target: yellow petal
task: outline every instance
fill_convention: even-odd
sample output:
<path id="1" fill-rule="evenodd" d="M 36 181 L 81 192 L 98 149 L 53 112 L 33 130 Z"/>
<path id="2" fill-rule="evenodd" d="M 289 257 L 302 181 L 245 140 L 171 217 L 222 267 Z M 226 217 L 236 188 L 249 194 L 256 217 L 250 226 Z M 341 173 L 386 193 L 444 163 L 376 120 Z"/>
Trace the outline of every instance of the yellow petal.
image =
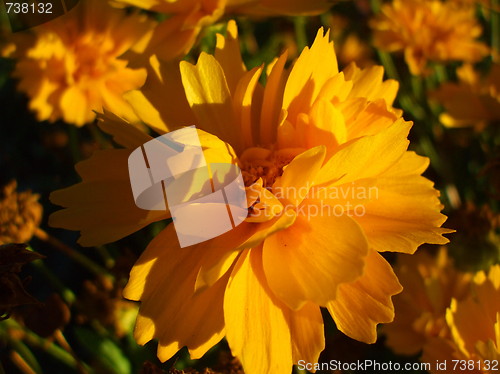
<path id="1" fill-rule="evenodd" d="M 375 250 L 370 250 L 366 260 L 365 270 L 362 276 L 352 283 L 346 283 L 339 286 L 336 299 L 328 303 L 328 309 L 336 323 L 338 329 L 352 338 L 367 343 L 374 343 L 377 338 L 376 328 L 378 323 L 387 323 L 392 321 L 394 317 L 394 308 L 390 297 L 401 292 L 402 288 L 390 265 Z"/>
<path id="2" fill-rule="evenodd" d="M 224 303 L 224 316 L 226 327 L 226 337 L 232 354 L 239 358 L 246 374 L 261 374 L 265 373 L 282 374 L 289 374 L 293 365 L 290 328 L 286 316 L 286 311 L 275 298 L 266 283 L 262 268 L 260 251 L 254 249 L 243 252 L 233 270 L 225 292 Z"/>
<path id="3" fill-rule="evenodd" d="M 180 74 L 179 61 L 162 62 L 154 56 L 150 58 L 148 66 L 148 76 L 146 82 L 140 91 L 132 91 L 125 94 L 125 98 L 133 108 L 139 118 L 160 133 L 171 131 L 183 126 L 197 125 L 196 119 L 190 107 L 185 94 Z M 176 93 L 174 96 L 172 92 Z"/>
<path id="4" fill-rule="evenodd" d="M 368 251 L 368 245 L 363 233 L 358 225 L 348 216 L 323 216 L 319 214 L 308 216 L 303 215 L 299 216 L 293 225 L 289 228 L 276 233 L 265 240 L 263 251 L 263 261 L 265 273 L 270 287 L 276 295 L 292 309 L 298 310 L 309 300 L 323 307 L 336 297 L 337 288 L 340 284 L 353 281 L 362 274 L 366 255 Z"/>
<path id="5" fill-rule="evenodd" d="M 447 218 L 440 213 L 441 205 L 438 198 L 439 192 L 433 188 L 433 183 L 420 175 L 428 164 L 428 159 L 419 156 L 412 152 L 406 152 L 400 160 L 377 179 L 375 196 L 364 204 L 364 214 L 354 218 L 360 223 L 367 236 L 371 247 L 378 251 L 395 251 L 407 253 L 413 253 L 422 243 L 445 244 L 449 241 L 441 235 L 454 231 L 440 228 Z"/>
<path id="6" fill-rule="evenodd" d="M 288 55 L 286 52 L 281 55 L 272 68 L 267 80 L 265 88 L 261 114 L 260 123 L 260 140 L 263 145 L 269 145 L 276 141 L 277 134 L 277 130 L 286 116 L 285 112 L 281 109 L 283 97 L 283 93 L 286 80 L 285 64 L 287 60 Z"/>
<path id="7" fill-rule="evenodd" d="M 98 115 L 99 120 L 98 125 L 101 130 L 113 136 L 113 140 L 120 145 L 130 149 L 134 149 L 141 146 L 145 143 L 152 139 L 152 137 L 114 114 L 105 110 L 103 114 Z"/>
<path id="8" fill-rule="evenodd" d="M 397 94 L 399 87 L 399 83 L 395 80 L 389 80 L 383 81 L 384 69 L 382 66 L 374 66 L 363 69 L 359 69 L 353 62 L 344 71 L 346 79 L 353 82 L 353 88 L 348 97 L 363 97 L 370 101 L 374 101 L 382 99 L 386 102 L 387 106 L 392 106 Z"/>
<path id="9" fill-rule="evenodd" d="M 340 183 L 348 183 L 358 179 L 374 177 L 383 172 L 396 163 L 404 155 L 409 143 L 407 137 L 411 124 L 401 119 L 388 128 L 375 135 L 363 137 L 346 144 L 326 162 L 318 176 L 317 184 L 329 182 Z"/>
<path id="10" fill-rule="evenodd" d="M 241 250 L 253 247 L 259 245 L 266 237 L 286 228 L 292 225 L 295 220 L 295 214 L 290 212 L 260 224 L 254 223 L 244 222 L 232 230 L 218 237 L 202 243 L 194 247 L 201 246 L 207 254 L 200 268 L 198 273 L 195 287 L 196 291 L 211 286 L 224 275 L 231 266 L 234 260 Z"/>
<path id="11" fill-rule="evenodd" d="M 204 258 L 207 254 L 202 246 L 180 248 L 172 223 L 156 237 L 137 261 L 131 272 L 129 281 L 123 293 L 124 297 L 135 300 L 141 299 L 140 313 L 134 333 L 135 337 L 139 344 L 144 344 L 153 338 L 159 338 L 158 355 L 161 361 L 167 360 L 181 348 L 185 345 L 189 348 L 192 358 L 199 358 L 222 338 L 224 333 L 223 309 L 223 297 L 229 274 L 222 278 L 211 287 L 194 294 L 194 287 L 198 271 Z"/>
<path id="12" fill-rule="evenodd" d="M 128 158 L 131 152 L 130 150 L 122 149 L 118 150 L 108 150 L 95 152 L 91 158 L 77 164 L 77 170 L 82 177 L 83 182 L 67 188 L 53 192 L 50 197 L 52 203 L 66 208 L 52 214 L 49 219 L 49 224 L 54 227 L 65 228 L 71 230 L 78 230 L 82 233 L 79 242 L 82 246 L 93 246 L 115 241 L 132 233 L 151 223 L 169 216 L 167 212 L 142 210 L 136 206 L 131 189 L 128 171 Z"/>
<path id="13" fill-rule="evenodd" d="M 326 151 L 326 146 L 317 146 L 302 153 L 297 156 L 284 168 L 282 176 L 276 182 L 273 187 L 273 191 L 278 191 L 277 197 L 286 200 L 295 206 L 299 205 L 308 193 L 310 188 L 315 184 L 315 178 L 323 163 Z"/>
<path id="14" fill-rule="evenodd" d="M 182 79 L 183 84 L 188 101 L 197 119 L 197 127 L 202 129 L 219 137 L 230 144 L 238 151 L 241 147 L 239 130 L 234 124 L 234 118 L 230 92 L 222 68 L 213 56 L 203 53 L 199 57 L 197 65 L 195 66 L 183 61 L 180 66 Z"/>
<path id="15" fill-rule="evenodd" d="M 87 99 L 85 95 L 78 86 L 71 86 L 65 90 L 61 97 L 60 105 L 64 121 L 68 123 L 72 123 L 81 126 L 91 121 L 95 118 L 95 114 L 92 111 L 93 108 L 89 107 Z"/>
<path id="16" fill-rule="evenodd" d="M 237 26 L 235 20 L 229 20 L 225 37 L 219 34 L 216 35 L 217 41 L 214 56 L 221 66 L 226 77 L 227 83 L 231 93 L 235 92 L 238 83 L 245 73 L 246 69 L 241 56 Z"/>
<path id="17" fill-rule="evenodd" d="M 308 363 L 317 363 L 319 359 L 319 355 L 323 350 L 325 346 L 323 319 L 321 313 L 320 308 L 312 303 L 306 303 L 299 311 L 289 311 L 290 328 L 292 343 L 292 352 L 294 364 L 298 364 L 298 361 L 303 360 Z"/>
<path id="18" fill-rule="evenodd" d="M 255 107 L 254 94 L 262 71 L 262 67 L 259 68 L 255 68 L 243 75 L 237 85 L 233 97 L 233 102 L 235 125 L 239 124 L 240 131 L 239 132 L 242 137 L 242 143 L 245 148 L 251 147 L 254 143 L 254 133 L 256 133 L 258 129 L 254 127 L 259 123 L 252 118 L 253 103 Z"/>
<path id="19" fill-rule="evenodd" d="M 283 99 L 283 109 L 288 110 L 288 118 L 291 122 L 295 122 L 297 117 L 301 113 L 307 113 L 312 104 L 315 100 L 323 85 L 332 77 L 338 73 L 338 68 L 336 56 L 333 45 L 329 40 L 329 31 L 323 36 L 323 29 L 320 29 L 311 48 L 305 47 L 293 67 L 288 78 L 285 89 Z"/>

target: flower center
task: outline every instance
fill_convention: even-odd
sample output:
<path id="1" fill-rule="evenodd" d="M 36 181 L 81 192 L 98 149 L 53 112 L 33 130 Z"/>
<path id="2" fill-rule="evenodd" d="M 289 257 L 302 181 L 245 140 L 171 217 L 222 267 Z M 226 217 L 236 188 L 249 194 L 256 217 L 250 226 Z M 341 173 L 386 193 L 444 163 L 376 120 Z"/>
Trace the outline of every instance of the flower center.
<path id="1" fill-rule="evenodd" d="M 293 159 L 297 155 L 303 150 L 295 149 L 272 150 L 255 147 L 245 150 L 240 158 L 241 168 L 245 186 L 249 186 L 256 182 L 260 178 L 262 178 L 264 188 L 271 189 L 276 179 L 283 174 L 284 167 L 288 165 Z"/>

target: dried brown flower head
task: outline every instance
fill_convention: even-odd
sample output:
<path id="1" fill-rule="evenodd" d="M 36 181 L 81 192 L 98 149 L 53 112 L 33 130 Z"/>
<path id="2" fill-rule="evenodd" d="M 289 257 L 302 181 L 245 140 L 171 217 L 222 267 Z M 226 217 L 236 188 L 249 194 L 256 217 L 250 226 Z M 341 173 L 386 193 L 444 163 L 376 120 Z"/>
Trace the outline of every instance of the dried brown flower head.
<path id="1" fill-rule="evenodd" d="M 24 288 L 25 279 L 24 281 L 20 279 L 18 274 L 26 263 L 43 258 L 40 254 L 27 250 L 25 244 L 9 244 L 7 245 L 0 245 L 0 320 L 8 318 L 12 309 L 18 306 L 38 303 L 38 301 L 27 292 Z"/>
<path id="2" fill-rule="evenodd" d="M 17 192 L 17 181 L 12 181 L 0 190 L 0 244 L 15 243 L 24 243 L 29 241 L 38 227 L 41 220 L 43 209 L 38 200 L 40 195 L 31 193 L 31 191 Z"/>

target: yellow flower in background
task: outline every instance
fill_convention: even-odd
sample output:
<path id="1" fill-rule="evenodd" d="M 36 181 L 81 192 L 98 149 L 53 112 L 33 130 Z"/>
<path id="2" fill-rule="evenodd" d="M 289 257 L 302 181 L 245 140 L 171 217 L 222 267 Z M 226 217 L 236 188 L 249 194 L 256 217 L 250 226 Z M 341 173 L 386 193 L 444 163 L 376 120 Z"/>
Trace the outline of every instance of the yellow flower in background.
<path id="1" fill-rule="evenodd" d="M 452 362 L 452 360 L 463 360 L 457 365 L 457 370 L 479 373 L 494 373 L 498 371 L 498 362 L 500 358 L 500 265 L 494 265 L 486 272 L 480 272 L 476 274 L 472 282 L 467 298 L 461 300 L 453 299 L 450 306 L 446 311 L 446 321 L 451 331 L 451 336 L 447 339 L 433 339 L 424 352 L 422 360 L 426 362 L 434 362 L 438 360 Z"/>
<path id="2" fill-rule="evenodd" d="M 384 331 L 387 337 L 386 343 L 396 354 L 414 355 L 418 353 L 429 344 L 429 341 L 436 337 L 447 338 L 451 336 L 445 317 L 446 311 L 450 304 L 452 299 L 461 300 L 468 295 L 471 278 L 470 274 L 461 272 L 455 269 L 446 249 L 443 246 L 435 257 L 424 251 L 420 251 L 412 257 L 402 255 L 398 257 L 398 261 L 395 271 L 403 286 L 403 292 L 394 298 L 396 316 L 393 323 L 384 326 Z"/>
<path id="3" fill-rule="evenodd" d="M 444 106 L 445 112 L 440 116 L 440 120 L 446 127 L 462 127 L 473 126 L 479 130 L 489 123 L 500 120 L 500 64 L 497 63 L 492 65 L 491 69 L 488 75 L 483 78 L 471 65 L 466 64 L 457 70 L 457 74 L 459 79 L 459 83 L 446 82 L 441 85 L 438 90 L 434 93 L 434 97 Z"/>
<path id="4" fill-rule="evenodd" d="M 123 93 L 142 86 L 146 78 L 146 69 L 136 69 L 128 67 L 128 61 L 120 57 L 133 47 L 152 25 L 144 18 L 137 15 L 127 15 L 124 11 L 112 8 L 103 0 L 88 0 L 82 2 L 67 14 L 32 30 L 32 34 L 24 33 L 19 36 L 14 35 L 15 50 L 11 57 L 18 59 L 13 76 L 19 79 L 18 89 L 27 94 L 30 99 L 29 106 L 36 114 L 39 121 L 48 120 L 52 122 L 61 119 L 68 123 L 81 126 L 96 119 L 94 111 L 101 111 L 105 107 L 120 115 L 133 119 L 133 112 L 122 98 Z"/>
<path id="5" fill-rule="evenodd" d="M 168 18 L 157 27 L 147 45 L 145 53 L 149 55 L 154 54 L 163 60 L 168 61 L 178 57 L 182 57 L 187 54 L 194 44 L 200 32 L 204 27 L 214 24 L 225 14 L 251 15 L 262 16 L 295 15 L 306 15 L 319 14 L 329 9 L 332 5 L 332 0 L 311 0 L 307 1 L 297 0 L 173 0 L 113 0 L 114 4 L 133 6 L 168 15 Z"/>
<path id="6" fill-rule="evenodd" d="M 421 176 L 429 161 L 408 150 L 407 136 L 411 126 L 392 105 L 399 85 L 394 81 L 383 81 L 383 69 L 377 66 L 362 70 L 353 65 L 339 73 L 333 45 L 320 29 L 312 48 L 304 50 L 291 69 L 285 69 L 287 57 L 285 53 L 264 70 L 262 66 L 247 71 L 241 59 L 235 23 L 230 22 L 226 38 L 218 35 L 215 56 L 202 53 L 196 65 L 182 61 L 179 71 L 173 64 L 151 59 L 151 72 L 143 89 L 125 95 L 141 120 L 161 134 L 188 125 L 196 125 L 207 160 L 237 163 L 242 171 L 247 189 L 248 217 L 244 223 L 217 238 L 181 249 L 172 224 L 168 225 L 149 245 L 134 267 L 124 294 L 126 298 L 142 301 L 134 335 L 140 345 L 158 338 L 158 358 L 165 361 L 186 345 L 192 358 L 199 358 L 225 336 L 234 355 L 238 357 L 249 374 L 288 373 L 297 361 L 316 362 L 324 346 L 323 323 L 319 306 L 327 308 L 341 331 L 353 338 L 368 343 L 376 341 L 376 324 L 391 321 L 394 316 L 391 296 L 399 292 L 401 287 L 390 266 L 378 252 L 391 251 L 412 253 L 423 243 L 445 244 L 448 240 L 441 235 L 451 231 L 440 228 L 446 217 L 439 213 L 441 206 L 433 183 Z M 168 216 L 168 212 L 149 212 L 135 208 L 128 178 L 127 159 L 131 151 L 151 138 L 112 114 L 104 114 L 101 127 L 126 149 L 101 151 L 76 167 L 84 182 L 52 194 L 52 201 L 67 208 L 51 216 L 51 225 L 82 231 L 81 244 L 94 245 L 118 239 L 154 221 Z M 267 84 L 263 87 L 258 80 L 263 73 L 267 75 Z"/>
<path id="7" fill-rule="evenodd" d="M 374 43 L 377 48 L 390 52 L 403 52 L 411 73 L 415 75 L 426 74 L 428 61 L 439 62 L 457 61 L 472 62 L 477 62 L 487 55 L 489 50 L 487 46 L 476 39 L 481 35 L 481 27 L 476 18 L 472 7 L 462 7 L 452 2 L 444 2 L 437 0 L 395 0 L 390 3 L 383 5 L 381 12 L 371 23 L 374 34 Z"/>

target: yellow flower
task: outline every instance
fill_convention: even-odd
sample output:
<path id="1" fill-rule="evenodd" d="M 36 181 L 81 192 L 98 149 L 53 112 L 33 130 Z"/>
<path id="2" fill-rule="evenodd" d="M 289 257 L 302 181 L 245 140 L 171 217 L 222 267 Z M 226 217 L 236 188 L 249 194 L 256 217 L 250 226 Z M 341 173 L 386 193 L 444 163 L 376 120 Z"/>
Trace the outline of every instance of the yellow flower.
<path id="1" fill-rule="evenodd" d="M 31 191 L 17 192 L 17 182 L 13 181 L 3 187 L 0 193 L 0 244 L 19 243 L 24 243 L 30 240 L 39 226 L 41 221 L 43 209 L 41 205 L 38 201 L 40 195 L 31 193 Z"/>
<path id="2" fill-rule="evenodd" d="M 444 62 L 455 60 L 470 62 L 478 62 L 489 52 L 486 45 L 476 40 L 481 34 L 481 27 L 475 18 L 474 9 L 470 7 L 461 7 L 451 2 L 444 2 L 437 0 L 395 0 L 391 3 L 383 5 L 381 13 L 371 23 L 374 33 L 374 43 L 376 47 L 389 52 L 404 51 L 405 60 L 412 74 L 417 75 L 426 74 L 427 61 Z"/>
<path id="3" fill-rule="evenodd" d="M 455 360 L 461 360 L 457 365 L 457 369 L 479 373 L 493 373 L 498 371 L 498 362 L 500 358 L 500 265 L 494 265 L 489 269 L 488 273 L 480 272 L 475 275 L 467 298 L 460 300 L 453 299 L 450 306 L 446 311 L 446 321 L 451 331 L 451 337 L 447 339 L 434 339 L 424 351 L 422 360 L 430 362 L 447 360 L 450 365 Z"/>
<path id="4" fill-rule="evenodd" d="M 386 344 L 395 352 L 399 354 L 412 355 L 419 353 L 434 337 L 450 338 L 450 332 L 445 319 L 446 310 L 449 306 L 452 299 L 461 300 L 468 295 L 471 274 L 460 272 L 454 268 L 445 248 L 442 247 L 435 258 L 427 252 L 421 251 L 411 258 L 404 256 L 399 256 L 396 273 L 404 288 L 403 292 L 394 298 L 396 316 L 393 323 L 384 326 L 384 331 L 387 337 Z"/>
<path id="5" fill-rule="evenodd" d="M 494 64 L 486 77 L 481 77 L 479 73 L 475 71 L 471 65 L 466 64 L 457 70 L 457 74 L 459 78 L 459 83 L 455 83 L 447 82 L 441 85 L 438 90 L 434 93 L 434 97 L 444 106 L 446 112 L 440 116 L 440 120 L 446 127 L 460 127 L 473 126 L 479 130 L 489 123 L 500 120 L 500 64 Z"/>
<path id="6" fill-rule="evenodd" d="M 267 83 L 264 88 L 259 82 L 263 66 L 247 71 L 241 59 L 235 23 L 230 22 L 226 39 L 218 35 L 215 56 L 202 53 L 196 65 L 181 61 L 180 72 L 152 58 L 152 71 L 142 91 L 132 92 L 126 96 L 141 119 L 160 134 L 187 125 L 197 125 L 207 161 L 236 162 L 241 169 L 246 183 L 249 212 L 245 222 L 221 236 L 190 247 L 180 248 L 173 225 L 167 226 L 149 245 L 134 267 L 124 292 L 125 298 L 142 301 L 135 331 L 137 342 L 142 345 L 154 338 L 159 339 L 158 356 L 163 362 L 187 345 L 192 358 L 198 358 L 225 336 L 234 355 L 239 358 L 247 374 L 289 373 L 292 365 L 300 360 L 315 363 L 324 347 L 323 323 L 319 306 L 327 308 L 341 331 L 353 338 L 368 343 L 376 341 L 376 324 L 391 321 L 394 315 L 391 296 L 399 292 L 401 287 L 390 266 L 378 252 L 391 251 L 413 253 L 421 243 L 446 243 L 441 226 L 445 219 L 440 210 L 438 195 L 431 182 L 421 176 L 429 161 L 407 150 L 410 125 L 392 105 L 398 88 L 396 81 L 383 81 L 383 68 L 376 66 L 362 71 L 354 65 L 339 73 L 333 45 L 320 29 L 312 48 L 305 48 L 291 70 L 285 69 L 286 53 L 266 68 Z M 51 225 L 82 231 L 81 243 L 91 245 L 118 239 L 153 221 L 169 216 L 167 212 L 152 213 L 135 208 L 128 180 L 127 156 L 150 137 L 107 114 L 101 126 L 127 149 L 102 151 L 77 167 L 84 182 L 53 194 L 52 201 L 67 208 L 51 216 Z"/>
<path id="7" fill-rule="evenodd" d="M 182 57 L 190 51 L 203 27 L 213 24 L 225 14 L 255 15 L 262 16 L 293 15 L 303 15 L 320 14 L 332 6 L 332 0 L 311 0 L 307 1 L 297 0 L 173 0 L 115 0 L 114 2 L 120 5 L 130 5 L 156 12 L 167 14 L 169 17 L 156 28 L 151 38 L 147 43 L 146 54 L 154 54 L 166 61 L 171 60 L 177 57 Z"/>
<path id="8" fill-rule="evenodd" d="M 103 106 L 118 114 L 133 118 L 133 112 L 122 98 L 124 92 L 139 88 L 145 82 L 146 70 L 127 67 L 128 62 L 120 57 L 132 47 L 151 25 L 145 19 L 136 15 L 126 16 L 124 11 L 112 8 L 105 1 L 99 0 L 83 1 L 70 12 L 65 15 L 34 29 L 32 35 L 27 33 L 15 38 L 16 50 L 12 56 L 18 59 L 14 74 L 19 80 L 18 88 L 29 96 L 30 100 L 29 106 L 36 114 L 39 121 L 48 120 L 52 122 L 61 119 L 68 123 L 81 126 L 96 119 L 94 111 L 102 111 Z"/>

